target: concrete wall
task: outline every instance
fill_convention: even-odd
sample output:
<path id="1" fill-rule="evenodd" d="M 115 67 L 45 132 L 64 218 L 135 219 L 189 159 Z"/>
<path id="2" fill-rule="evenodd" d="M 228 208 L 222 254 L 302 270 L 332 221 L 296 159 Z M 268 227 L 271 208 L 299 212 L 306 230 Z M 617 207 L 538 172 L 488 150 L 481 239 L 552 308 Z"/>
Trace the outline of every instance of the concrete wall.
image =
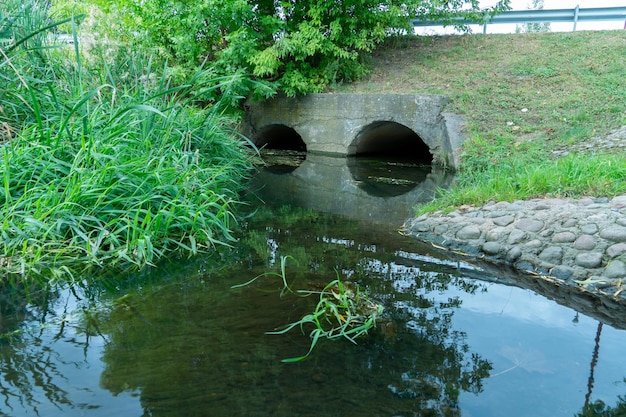
<path id="1" fill-rule="evenodd" d="M 343 155 L 355 155 L 359 142 L 367 132 L 368 126 L 378 125 L 382 122 L 394 122 L 407 127 L 417 134 L 431 152 L 434 163 L 453 168 L 458 167 L 458 149 L 463 140 L 462 129 L 464 122 L 460 116 L 443 112 L 449 98 L 441 95 L 389 94 L 311 94 L 295 98 L 279 97 L 260 102 L 247 102 L 243 133 L 255 143 L 264 127 L 271 125 L 284 125 L 294 129 L 306 145 L 307 151 Z"/>

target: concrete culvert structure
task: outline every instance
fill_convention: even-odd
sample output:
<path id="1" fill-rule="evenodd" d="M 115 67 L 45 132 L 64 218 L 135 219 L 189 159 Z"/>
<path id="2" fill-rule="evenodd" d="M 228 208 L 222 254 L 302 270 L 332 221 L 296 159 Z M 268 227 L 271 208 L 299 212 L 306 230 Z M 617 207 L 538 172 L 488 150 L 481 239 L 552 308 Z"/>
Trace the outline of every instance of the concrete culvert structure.
<path id="1" fill-rule="evenodd" d="M 398 158 L 409 161 L 422 164 L 431 164 L 433 160 L 433 156 L 427 144 L 422 140 L 418 134 L 411 129 L 399 123 L 390 121 L 377 121 L 365 126 L 358 134 L 349 148 L 349 156 L 373 156 Z"/>
<path id="2" fill-rule="evenodd" d="M 306 152 L 307 150 L 306 144 L 296 130 L 283 124 L 271 124 L 260 129 L 253 139 L 253 143 L 258 147 L 256 148 L 288 150 L 302 152 Z"/>
<path id="3" fill-rule="evenodd" d="M 281 131 L 290 132 L 289 128 L 294 129 L 302 139 L 307 152 L 339 155 L 343 156 L 378 152 L 377 140 L 372 139 L 384 133 L 403 131 L 408 134 L 390 135 L 400 140 L 404 137 L 415 137 L 411 132 L 415 133 L 419 139 L 405 141 L 402 146 L 409 146 L 401 153 L 406 155 L 410 151 L 422 156 L 425 161 L 431 160 L 433 165 L 453 169 L 458 169 L 460 146 L 465 137 L 464 130 L 465 121 L 462 116 L 444 111 L 450 99 L 442 95 L 396 94 L 358 94 L 340 93 L 326 94 L 320 93 L 297 97 L 278 96 L 264 101 L 255 102 L 250 99 L 246 104 L 246 113 L 241 128 L 243 134 L 261 146 L 267 143 L 272 126 L 283 125 L 275 136 L 284 136 Z M 428 151 L 423 147 L 422 143 L 427 145 Z M 391 149 L 386 144 L 384 149 Z"/>

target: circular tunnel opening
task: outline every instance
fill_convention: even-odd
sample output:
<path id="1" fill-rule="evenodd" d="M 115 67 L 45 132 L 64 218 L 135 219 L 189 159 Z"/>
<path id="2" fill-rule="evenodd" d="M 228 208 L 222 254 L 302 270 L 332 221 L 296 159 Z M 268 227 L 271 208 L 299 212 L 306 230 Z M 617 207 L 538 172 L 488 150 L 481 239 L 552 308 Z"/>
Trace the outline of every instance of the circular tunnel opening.
<path id="1" fill-rule="evenodd" d="M 274 124 L 266 126 L 259 130 L 255 138 L 254 143 L 260 151 L 261 156 L 266 165 L 266 169 L 272 172 L 282 174 L 291 172 L 298 168 L 306 158 L 306 145 L 301 137 L 296 130 L 288 126 L 280 124 Z"/>
<path id="2" fill-rule="evenodd" d="M 432 164 L 433 158 L 429 148 L 416 132 L 409 128 L 399 123 L 388 121 L 380 121 L 372 123 L 364 128 L 356 137 L 351 155 L 356 156 L 374 156 L 384 158 L 398 159 L 409 162 L 428 165 Z"/>
<path id="3" fill-rule="evenodd" d="M 433 157 L 428 146 L 424 142 L 413 130 L 399 123 L 387 121 L 379 121 L 366 126 L 357 136 L 351 145 L 350 158 L 348 166 L 357 185 L 371 195 L 379 197 L 393 197 L 407 193 L 426 180 L 432 168 Z"/>
<path id="4" fill-rule="evenodd" d="M 281 124 L 273 124 L 264 127 L 259 131 L 254 142 L 258 149 L 265 149 L 288 150 L 302 152 L 306 152 L 306 145 L 301 137 L 295 129 Z"/>

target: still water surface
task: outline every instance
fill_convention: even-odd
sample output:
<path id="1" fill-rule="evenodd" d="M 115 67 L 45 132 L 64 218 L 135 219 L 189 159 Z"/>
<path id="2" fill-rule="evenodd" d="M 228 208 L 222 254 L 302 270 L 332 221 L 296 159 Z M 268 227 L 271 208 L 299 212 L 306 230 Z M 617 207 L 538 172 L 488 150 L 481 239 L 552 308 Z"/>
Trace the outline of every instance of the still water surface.
<path id="1" fill-rule="evenodd" d="M 363 188 L 363 178 L 334 191 L 335 200 L 357 198 L 340 204 L 313 201 L 314 209 L 283 206 L 276 196 L 276 187 L 289 187 L 285 174 L 301 185 L 298 169 L 288 173 L 259 175 L 265 187 L 255 193 L 266 201 L 243 227 L 237 248 L 214 257 L 179 260 L 140 274 L 99 279 L 96 283 L 31 295 L 30 302 L 21 301 L 20 294 L 2 294 L 0 335 L 0 416 L 382 416 L 580 416 L 586 403 L 624 409 L 626 367 L 623 359 L 626 333 L 524 289 L 495 283 L 499 277 L 481 270 L 481 266 L 457 261 L 395 232 L 392 219 L 382 223 L 372 222 L 365 210 L 354 210 L 355 216 L 335 212 L 366 202 L 349 187 Z M 245 288 L 230 288 L 267 271 L 276 271 L 283 255 L 293 256 L 287 265 L 287 275 L 294 289 L 314 289 L 338 277 L 355 282 L 367 289 L 373 299 L 385 306 L 384 323 L 355 345 L 347 341 L 321 342 L 308 360 L 286 365 L 279 360 L 307 352 L 309 339 L 296 330 L 281 336 L 264 333 L 296 320 L 312 310 L 315 299 L 287 294 L 280 297 L 280 279 L 268 276 Z M 389 194 L 369 196 L 375 200 L 397 198 Z M 338 171 L 320 183 L 334 184 Z M 338 162 L 339 170 L 349 177 L 351 171 Z M 295 193 L 284 193 L 294 203 Z"/>

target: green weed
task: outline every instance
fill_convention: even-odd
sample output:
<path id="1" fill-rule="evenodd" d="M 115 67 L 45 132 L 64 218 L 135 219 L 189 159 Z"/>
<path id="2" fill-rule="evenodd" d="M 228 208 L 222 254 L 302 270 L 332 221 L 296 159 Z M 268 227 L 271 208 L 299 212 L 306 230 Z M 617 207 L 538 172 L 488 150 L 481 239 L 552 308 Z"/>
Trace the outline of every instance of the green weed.
<path id="1" fill-rule="evenodd" d="M 449 190 L 442 190 L 439 198 L 434 203 L 417 207 L 417 213 L 422 214 L 426 212 L 466 204 L 481 205 L 489 201 L 512 201 L 540 196 L 561 197 L 578 197 L 586 195 L 607 196 L 626 193 L 626 161 L 621 155 L 607 154 L 587 155 L 572 154 L 558 159 L 547 158 L 537 161 L 533 160 L 531 155 L 527 158 L 514 158 L 487 166 L 480 170 L 474 169 L 473 174 L 477 178 L 463 178 L 464 183 Z"/>
<path id="2" fill-rule="evenodd" d="M 298 362 L 305 359 L 310 355 L 320 339 L 334 340 L 340 338 L 344 338 L 356 344 L 356 339 L 366 334 L 376 325 L 376 321 L 384 311 L 382 305 L 374 303 L 370 298 L 368 294 L 355 284 L 341 281 L 338 275 L 336 279 L 330 282 L 320 291 L 306 290 L 293 291 L 286 278 L 286 261 L 292 257 L 282 256 L 280 273 L 270 272 L 260 275 L 245 283 L 233 286 L 232 288 L 239 288 L 249 285 L 261 277 L 270 276 L 277 276 L 282 280 L 283 288 L 281 292 L 281 297 L 286 293 L 290 293 L 305 296 L 314 295 L 320 297 L 313 312 L 304 316 L 299 320 L 288 325 L 281 330 L 266 332 L 275 335 L 284 334 L 295 328 L 300 328 L 303 333 L 306 327 L 313 327 L 309 334 L 311 342 L 308 352 L 304 355 L 291 358 L 283 359 L 282 362 L 289 363 Z"/>

